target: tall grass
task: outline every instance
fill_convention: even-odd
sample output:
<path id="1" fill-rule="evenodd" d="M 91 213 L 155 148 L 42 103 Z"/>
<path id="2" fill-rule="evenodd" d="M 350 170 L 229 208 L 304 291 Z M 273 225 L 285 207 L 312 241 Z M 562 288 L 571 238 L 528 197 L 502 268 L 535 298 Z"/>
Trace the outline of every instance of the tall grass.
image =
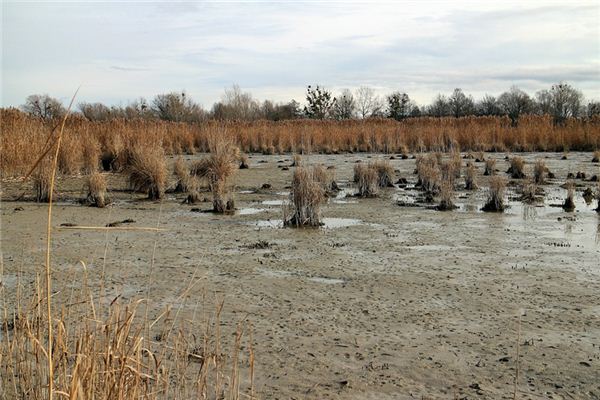
<path id="1" fill-rule="evenodd" d="M 314 168 L 310 169 L 306 167 L 297 167 L 293 174 L 290 195 L 290 206 L 284 206 L 284 216 L 283 221 L 285 226 L 300 227 L 317 227 L 321 225 L 321 217 L 320 208 L 324 200 L 325 192 L 323 188 L 323 184 L 319 181 L 319 170 Z"/>
<path id="2" fill-rule="evenodd" d="M 137 310 L 142 301 L 148 301 L 149 297 L 121 305 L 116 297 L 108 305 L 95 295 L 88 282 L 87 267 L 82 263 L 82 277 L 70 276 L 79 283 L 70 290 L 53 290 L 53 269 L 51 265 L 53 196 L 64 125 L 68 115 L 67 111 L 57 135 L 48 135 L 48 156 L 40 156 L 35 166 L 49 169 L 48 204 L 44 278 L 37 274 L 33 285 L 23 285 L 19 282 L 13 293 L 8 293 L 6 285 L 0 285 L 0 297 L 4 306 L 0 318 L 0 396 L 9 399 L 52 399 L 56 398 L 81 399 L 174 399 L 207 398 L 239 399 L 241 395 L 239 372 L 240 361 L 239 354 L 244 333 L 243 325 L 238 326 L 230 364 L 224 357 L 220 343 L 220 316 L 222 305 L 217 308 L 215 319 L 202 330 L 191 321 L 174 318 L 171 322 L 166 311 L 153 320 Z M 252 386 L 254 355 L 250 343 L 250 381 Z M 176 302 L 180 302 L 195 282 L 193 280 Z M 160 333 L 151 337 L 150 333 L 160 328 Z M 0 261 L 0 274 L 4 274 L 3 265 Z M 248 398 L 254 398 L 251 390 Z"/>
<path id="3" fill-rule="evenodd" d="M 592 151 L 600 148 L 600 118 L 567 120 L 564 125 L 555 125 L 550 117 L 523 116 L 516 127 L 512 126 L 508 118 L 491 117 L 439 118 L 412 118 L 400 122 L 387 119 L 378 119 L 362 121 L 317 121 L 313 120 L 234 122 L 209 121 L 201 124 L 188 124 L 149 120 L 113 120 L 102 122 L 91 122 L 81 117 L 71 117 L 64 129 L 65 143 L 75 151 L 63 154 L 73 159 L 63 161 L 65 169 L 80 168 L 85 158 L 82 153 L 84 141 L 91 137 L 100 144 L 103 166 L 108 169 L 121 170 L 127 163 L 127 150 L 140 143 L 160 143 L 167 155 L 209 150 L 208 142 L 210 137 L 227 131 L 242 152 L 350 152 L 363 152 L 404 153 L 422 151 L 455 151 L 459 148 L 463 151 L 561 151 L 567 147 L 572 151 Z M 22 175 L 25 169 L 32 164 L 35 150 L 42 147 L 51 125 L 14 109 L 2 109 L 0 116 L 2 131 L 1 143 L 3 156 L 0 160 L 0 170 L 9 175 Z"/>
<path id="4" fill-rule="evenodd" d="M 136 191 L 147 193 L 149 200 L 158 200 L 163 198 L 165 192 L 167 180 L 167 168 L 164 153 L 161 147 L 155 145 L 151 147 L 145 147 L 139 146 L 131 149 L 130 157 L 127 168 L 129 179 L 129 184 L 132 189 Z"/>
<path id="5" fill-rule="evenodd" d="M 484 211 L 495 212 L 500 212 L 504 211 L 505 207 L 505 192 L 507 183 L 505 178 L 498 176 L 494 176 L 490 178 L 489 185 L 487 189 L 487 198 L 483 208 Z"/>

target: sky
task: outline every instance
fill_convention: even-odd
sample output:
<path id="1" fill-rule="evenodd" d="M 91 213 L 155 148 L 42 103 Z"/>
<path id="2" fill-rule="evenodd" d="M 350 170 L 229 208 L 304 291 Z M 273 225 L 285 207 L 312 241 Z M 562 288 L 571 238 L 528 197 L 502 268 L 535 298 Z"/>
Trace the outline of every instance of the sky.
<path id="1" fill-rule="evenodd" d="M 236 84 L 259 100 L 269 99 L 284 102 L 294 99 L 304 103 L 306 85 L 321 85 L 337 94 L 344 88 L 354 90 L 360 86 L 371 86 L 382 96 L 396 90 L 405 92 L 420 104 L 428 104 L 437 93 L 449 94 L 457 86 L 477 99 L 486 94 L 497 95 L 515 85 L 531 94 L 564 80 L 582 91 L 586 99 L 600 99 L 600 1 L 388 1 L 384 2 L 322 1 L 287 2 L 277 1 L 221 1 L 179 2 L 101 1 L 39 2 L 2 0 L 1 106 L 19 106 L 29 94 L 46 93 L 66 103 L 79 86 L 78 101 L 98 101 L 111 105 L 124 105 L 140 96 L 150 99 L 156 94 L 182 90 L 206 108 L 221 99 L 224 90 Z"/>

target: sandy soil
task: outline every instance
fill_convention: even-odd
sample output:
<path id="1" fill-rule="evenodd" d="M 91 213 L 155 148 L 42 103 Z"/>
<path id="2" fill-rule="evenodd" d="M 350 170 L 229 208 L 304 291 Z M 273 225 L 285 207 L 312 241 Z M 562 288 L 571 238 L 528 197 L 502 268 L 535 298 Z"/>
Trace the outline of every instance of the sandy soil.
<path id="1" fill-rule="evenodd" d="M 192 313 L 193 305 L 205 294 L 224 298 L 223 330 L 231 332 L 244 317 L 251 321 L 257 359 L 256 388 L 262 399 L 452 399 L 497 399 L 513 397 L 517 346 L 520 342 L 518 393 L 519 399 L 600 399 L 600 216 L 581 197 L 581 189 L 596 184 L 578 180 L 577 211 L 571 214 L 551 205 L 561 203 L 566 191 L 560 187 L 569 172 L 585 171 L 587 175 L 600 174 L 589 153 L 571 153 L 568 160 L 560 160 L 562 154 L 541 154 L 558 178 L 545 185 L 545 203 L 537 208 L 514 202 L 505 214 L 480 213 L 484 190 L 457 193 L 460 209 L 444 213 L 420 207 L 399 207 L 395 199 L 414 200 L 416 190 L 386 189 L 378 199 L 331 198 L 323 210 L 329 226 L 316 230 L 281 229 L 277 227 L 293 168 L 285 171 L 278 167 L 290 164 L 290 156 L 252 156 L 249 170 L 240 170 L 237 176 L 236 215 L 222 216 L 190 211 L 192 207 L 210 208 L 210 204 L 186 205 L 171 195 L 162 203 L 145 201 L 139 195 L 114 190 L 115 204 L 105 209 L 86 208 L 72 200 L 82 195 L 83 179 L 75 177 L 59 181 L 62 200 L 55 209 L 54 224 L 103 225 L 130 217 L 136 226 L 159 226 L 166 230 L 158 233 L 56 230 L 53 253 L 57 291 L 77 283 L 78 260 L 85 261 L 96 280 L 105 262 L 109 294 L 132 300 L 149 285 L 158 313 L 163 305 L 174 302 L 192 274 L 202 277 L 202 285 L 193 288 L 183 312 Z M 15 182 L 2 183 L 2 254 L 4 266 L 3 285 L 14 291 L 18 274 L 31 283 L 44 258 L 45 205 L 12 200 L 23 188 Z M 305 161 L 335 166 L 338 183 L 349 189 L 354 161 L 377 155 L 311 155 Z M 414 160 L 391 160 L 400 175 L 414 183 Z M 507 170 L 504 154 L 487 154 L 498 159 L 497 169 Z M 110 188 L 125 188 L 122 178 L 110 176 Z M 259 240 L 268 243 L 265 249 L 252 248 Z M 524 154 L 529 166 L 538 155 Z M 264 183 L 272 184 L 272 189 L 255 191 Z M 154 268 L 151 263 L 155 243 Z"/>

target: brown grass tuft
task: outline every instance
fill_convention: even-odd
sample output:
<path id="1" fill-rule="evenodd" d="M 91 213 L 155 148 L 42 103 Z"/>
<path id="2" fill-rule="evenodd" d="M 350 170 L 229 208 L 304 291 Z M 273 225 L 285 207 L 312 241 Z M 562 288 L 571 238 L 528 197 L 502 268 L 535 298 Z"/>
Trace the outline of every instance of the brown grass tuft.
<path id="1" fill-rule="evenodd" d="M 507 183 L 505 178 L 499 176 L 495 176 L 490 179 L 489 186 L 487 192 L 487 199 L 485 205 L 484 203 L 483 211 L 494 212 L 500 212 L 504 211 L 505 207 L 504 199 L 505 195 L 506 185 Z"/>
<path id="2" fill-rule="evenodd" d="M 465 189 L 468 190 L 475 190 L 478 188 L 476 178 L 477 169 L 473 163 L 469 162 L 466 167 L 465 170 Z"/>
<path id="3" fill-rule="evenodd" d="M 515 156 L 510 159 L 510 166 L 507 172 L 508 173 L 510 174 L 513 179 L 524 179 L 526 176 L 524 172 L 524 168 L 525 164 L 523 159 L 519 156 Z"/>
<path id="4" fill-rule="evenodd" d="M 545 181 L 547 173 L 547 168 L 544 160 L 540 159 L 537 159 L 534 165 L 534 180 L 535 184 L 540 185 L 545 183 Z"/>
<path id="5" fill-rule="evenodd" d="M 373 168 L 377 171 L 378 179 L 378 184 L 380 188 L 389 187 L 393 187 L 394 177 L 394 170 L 390 162 L 386 160 L 376 160 L 371 164 Z"/>
<path id="6" fill-rule="evenodd" d="M 521 194 L 520 201 L 527 203 L 532 203 L 536 202 L 537 198 L 537 185 L 535 180 L 530 179 L 522 184 L 521 190 Z"/>
<path id="7" fill-rule="evenodd" d="M 176 178 L 176 185 L 173 191 L 176 193 L 186 193 L 190 191 L 194 185 L 194 180 L 190 173 L 185 161 L 182 157 L 178 157 L 175 161 L 173 168 L 173 174 Z"/>
<path id="8" fill-rule="evenodd" d="M 379 176 L 377 171 L 372 164 L 359 163 L 354 166 L 354 176 L 357 184 L 358 190 L 357 195 L 361 197 L 376 197 L 378 193 L 379 189 Z"/>
<path id="9" fill-rule="evenodd" d="M 574 211 L 576 207 L 574 201 L 575 188 L 575 184 L 571 181 L 568 181 L 565 185 L 565 187 L 567 191 L 567 196 L 562 206 L 562 207 L 565 211 L 570 212 Z"/>
<path id="10" fill-rule="evenodd" d="M 131 153 L 130 164 L 128 167 L 129 184 L 132 189 L 139 192 L 143 192 L 148 194 L 148 199 L 154 200 L 158 200 L 163 198 L 167 181 L 167 168 L 163 150 L 161 147 L 155 145 L 151 147 L 140 147 L 132 149 Z"/>
<path id="11" fill-rule="evenodd" d="M 596 163 L 600 162 L 600 150 L 597 150 L 593 152 L 592 162 Z"/>
<path id="12" fill-rule="evenodd" d="M 440 188 L 440 170 L 438 166 L 438 155 L 430 154 L 425 156 L 419 156 L 416 161 L 418 181 L 416 185 L 420 185 L 422 189 L 425 193 L 430 195 L 437 194 Z"/>
<path id="13" fill-rule="evenodd" d="M 106 195 L 107 189 L 107 184 L 104 175 L 98 172 L 95 172 L 88 176 L 87 181 L 87 202 L 91 205 L 99 208 L 103 208 L 109 202 Z"/>
<path id="14" fill-rule="evenodd" d="M 34 195 L 37 202 L 48 202 L 50 195 L 50 190 L 52 174 L 52 165 L 51 161 L 47 155 L 39 164 L 36 168 L 32 175 Z"/>
<path id="15" fill-rule="evenodd" d="M 83 141 L 82 146 L 83 170 L 83 174 L 90 174 L 94 173 L 98 171 L 101 157 L 101 151 L 100 144 L 96 138 L 88 135 Z"/>
<path id="16" fill-rule="evenodd" d="M 443 181 L 440 187 L 440 202 L 436 208 L 441 211 L 447 211 L 455 209 L 456 207 L 453 202 L 454 198 L 454 187 L 452 181 Z"/>
<path id="17" fill-rule="evenodd" d="M 215 136 L 211 137 L 208 144 L 210 153 L 201 172 L 207 171 L 205 175 L 208 180 L 209 188 L 213 195 L 213 212 L 220 213 L 233 212 L 235 209 L 235 204 L 233 199 L 230 194 L 230 189 L 231 181 L 237 169 L 237 161 L 239 157 L 239 148 L 235 146 L 232 139 L 223 135 Z"/>
<path id="18" fill-rule="evenodd" d="M 490 158 L 485 160 L 485 167 L 484 174 L 482 175 L 489 176 L 494 176 L 496 171 L 495 172 L 496 160 L 492 158 Z"/>
<path id="19" fill-rule="evenodd" d="M 248 169 L 249 167 L 249 161 L 248 156 L 249 155 L 241 153 L 243 154 L 240 154 L 240 163 L 239 168 L 242 169 Z"/>
<path id="20" fill-rule="evenodd" d="M 296 227 L 316 227 L 321 225 L 320 207 L 324 199 L 324 192 L 322 184 L 317 178 L 318 172 L 315 173 L 315 167 L 311 170 L 305 167 L 299 167 L 294 170 L 292 181 L 290 197 L 291 203 L 288 207 L 284 207 L 284 225 Z"/>

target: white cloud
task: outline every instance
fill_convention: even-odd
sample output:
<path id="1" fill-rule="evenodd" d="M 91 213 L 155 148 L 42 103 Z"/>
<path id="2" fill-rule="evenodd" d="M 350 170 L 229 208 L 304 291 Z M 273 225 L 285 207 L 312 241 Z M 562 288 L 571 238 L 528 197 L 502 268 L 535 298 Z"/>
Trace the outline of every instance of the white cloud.
<path id="1" fill-rule="evenodd" d="M 119 104 L 139 96 L 149 97 L 165 91 L 186 89 L 194 98 L 208 106 L 217 100 L 225 87 L 238 83 L 259 98 L 303 100 L 305 85 L 318 83 L 334 89 L 353 88 L 366 84 L 378 88 L 381 94 L 394 90 L 404 90 L 421 103 L 427 102 L 437 93 L 460 87 L 477 96 L 487 93 L 497 94 L 516 83 L 532 93 L 559 80 L 569 80 L 591 98 L 600 98 L 600 29 L 597 23 L 600 6 L 595 2 L 566 3 L 554 1 L 507 2 L 503 3 L 462 1 L 458 2 L 423 1 L 367 3 L 358 2 L 300 3 L 261 2 L 97 3 L 24 3 L 4 2 L 2 6 L 2 105 L 18 105 L 31 93 L 46 93 L 68 99 L 75 87 L 82 83 L 81 99 Z"/>

